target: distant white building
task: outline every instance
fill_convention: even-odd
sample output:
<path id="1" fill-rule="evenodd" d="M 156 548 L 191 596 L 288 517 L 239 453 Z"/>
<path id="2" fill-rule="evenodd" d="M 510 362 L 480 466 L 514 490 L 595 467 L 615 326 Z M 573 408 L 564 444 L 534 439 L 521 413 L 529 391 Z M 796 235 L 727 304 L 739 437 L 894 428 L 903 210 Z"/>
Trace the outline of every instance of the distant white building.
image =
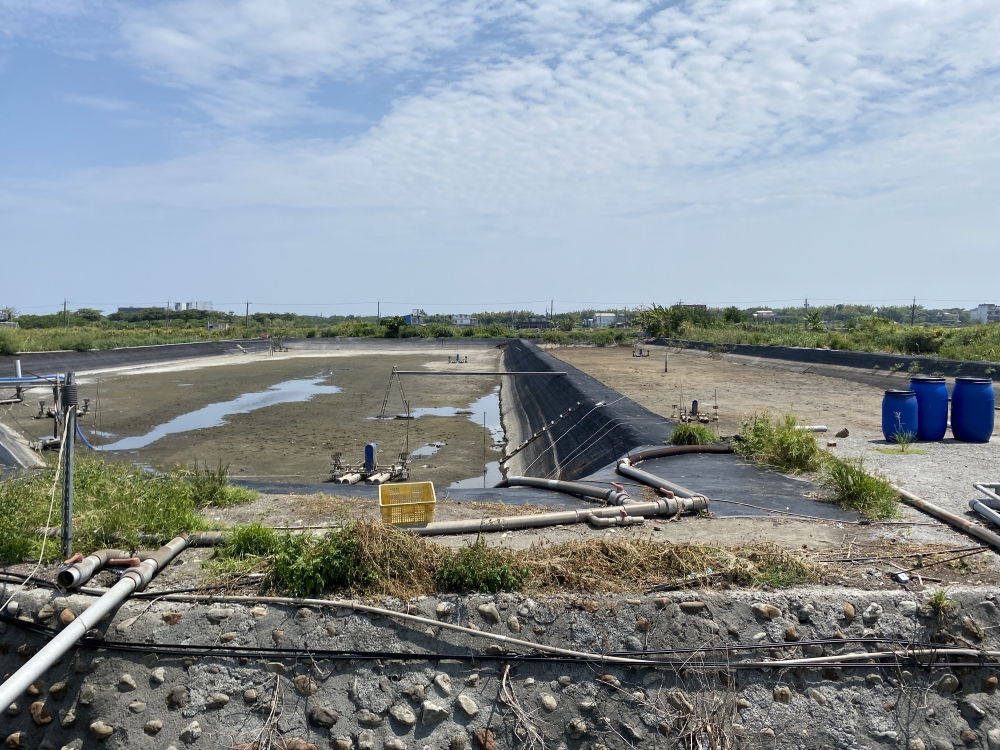
<path id="1" fill-rule="evenodd" d="M 595 328 L 604 327 L 615 327 L 617 316 L 615 312 L 599 312 L 594 314 L 593 325 Z"/>
<path id="2" fill-rule="evenodd" d="M 212 301 L 194 301 L 192 302 L 180 302 L 174 303 L 174 311 L 195 310 L 210 311 L 214 309 Z"/>
<path id="3" fill-rule="evenodd" d="M 763 321 L 769 321 L 773 319 L 775 315 L 772 310 L 758 310 L 752 315 L 755 319 Z"/>
<path id="4" fill-rule="evenodd" d="M 981 304 L 970 311 L 972 320 L 976 322 L 985 323 L 1000 322 L 1000 306 L 993 304 Z"/>
<path id="5" fill-rule="evenodd" d="M 460 314 L 450 316 L 452 325 L 464 327 L 477 326 L 479 325 L 479 319 L 468 316 L 470 315 Z"/>
<path id="6" fill-rule="evenodd" d="M 224 331 L 229 329 L 229 323 L 209 322 L 207 325 L 207 329 L 209 332 L 216 331 Z"/>

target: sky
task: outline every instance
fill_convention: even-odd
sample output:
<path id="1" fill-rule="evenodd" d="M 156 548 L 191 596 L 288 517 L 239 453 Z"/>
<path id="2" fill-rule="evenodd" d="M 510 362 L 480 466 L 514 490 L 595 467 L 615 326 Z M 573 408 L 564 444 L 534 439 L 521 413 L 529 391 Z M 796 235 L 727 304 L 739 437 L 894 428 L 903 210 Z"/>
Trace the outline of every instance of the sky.
<path id="1" fill-rule="evenodd" d="M 217 308 L 336 314 L 382 314 L 507 309 L 559 310 L 677 302 L 774 306 L 828 302 L 919 303 L 932 308 L 1000 301 L 1000 1 L 954 0 L 529 1 L 255 0 L 0 0 L 0 304 L 36 313 L 79 308 L 212 300 Z"/>

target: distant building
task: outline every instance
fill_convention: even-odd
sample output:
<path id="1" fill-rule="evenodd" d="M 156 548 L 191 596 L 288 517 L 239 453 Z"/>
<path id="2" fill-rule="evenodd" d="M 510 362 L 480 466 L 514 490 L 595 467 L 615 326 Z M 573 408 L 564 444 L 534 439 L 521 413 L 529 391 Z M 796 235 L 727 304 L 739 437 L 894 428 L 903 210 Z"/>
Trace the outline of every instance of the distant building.
<path id="1" fill-rule="evenodd" d="M 119 307 L 117 310 L 118 313 L 129 314 L 139 313 L 149 309 L 151 309 L 147 307 Z"/>
<path id="2" fill-rule="evenodd" d="M 19 328 L 19 323 L 16 321 L 9 321 L 4 318 L 0 317 L 0 328 Z"/>
<path id="3" fill-rule="evenodd" d="M 758 310 L 753 314 L 753 318 L 760 321 L 771 321 L 776 316 L 772 310 Z"/>
<path id="4" fill-rule="evenodd" d="M 460 314 L 450 316 L 452 325 L 464 327 L 477 326 L 479 325 L 479 319 L 468 316 L 470 315 Z"/>
<path id="5" fill-rule="evenodd" d="M 679 307 L 687 308 L 702 312 L 707 312 L 707 304 L 678 304 Z"/>
<path id="6" fill-rule="evenodd" d="M 531 317 L 526 320 L 516 321 L 513 327 L 517 330 L 537 330 L 547 329 L 552 327 L 551 321 L 544 317 Z"/>
<path id="7" fill-rule="evenodd" d="M 228 330 L 230 324 L 226 323 L 217 323 L 209 322 L 207 325 L 207 329 L 209 332 L 216 331 L 223 331 Z"/>
<path id="8" fill-rule="evenodd" d="M 617 317 L 616 313 L 610 312 L 597 312 L 593 319 L 593 325 L 595 328 L 606 327 L 614 327 L 617 321 Z"/>
<path id="9" fill-rule="evenodd" d="M 421 309 L 413 309 L 410 315 L 404 316 L 404 319 L 408 325 L 416 326 L 424 324 L 424 319 L 426 316 L 426 312 Z"/>
<path id="10" fill-rule="evenodd" d="M 174 310 L 177 311 L 196 310 L 209 311 L 214 310 L 212 301 L 194 301 L 192 302 L 180 302 L 174 303 Z"/>
<path id="11" fill-rule="evenodd" d="M 970 311 L 972 320 L 976 322 L 987 323 L 1000 322 L 1000 306 L 993 304 L 981 304 Z"/>

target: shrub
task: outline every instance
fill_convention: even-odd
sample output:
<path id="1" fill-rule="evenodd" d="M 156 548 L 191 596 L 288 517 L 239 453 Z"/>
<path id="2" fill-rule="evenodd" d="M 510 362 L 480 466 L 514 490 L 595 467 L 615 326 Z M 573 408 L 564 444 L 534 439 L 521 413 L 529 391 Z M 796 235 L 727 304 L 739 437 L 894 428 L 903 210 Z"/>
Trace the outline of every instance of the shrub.
<path id="1" fill-rule="evenodd" d="M 223 465 L 221 459 L 216 470 L 210 470 L 206 464 L 204 470 L 200 469 L 196 461 L 191 469 L 184 469 L 177 472 L 184 480 L 189 490 L 190 496 L 195 506 L 200 507 L 212 506 L 221 507 L 248 503 L 256 499 L 257 493 L 248 489 L 230 485 L 229 481 L 228 464 Z"/>
<path id="2" fill-rule="evenodd" d="M 681 423 L 676 426 L 671 435 L 671 443 L 675 445 L 708 445 L 714 443 L 717 439 L 713 432 L 708 428 L 699 424 Z"/>
<path id="3" fill-rule="evenodd" d="M 836 502 L 843 507 L 863 513 L 873 520 L 897 518 L 899 514 L 897 493 L 886 479 L 869 473 L 865 468 L 863 457 L 843 459 L 833 459 L 828 462 L 824 475 L 824 484 L 833 492 Z"/>
<path id="4" fill-rule="evenodd" d="M 14 331 L 8 330 L 0 330 L 0 355 L 6 356 L 16 354 L 20 351 L 20 342 L 19 338 Z"/>
<path id="5" fill-rule="evenodd" d="M 241 559 L 251 557 L 265 557 L 273 554 L 279 550 L 279 538 L 277 533 L 273 528 L 264 526 L 258 521 L 251 524 L 236 526 L 226 535 L 222 553 L 227 557 L 235 559 Z"/>
<path id="6" fill-rule="evenodd" d="M 798 428 L 796 415 L 789 413 L 775 419 L 766 411 L 743 420 L 740 431 L 733 443 L 736 452 L 750 460 L 769 465 L 786 472 L 814 471 L 820 467 L 823 455 L 813 434 Z"/>
<path id="7" fill-rule="evenodd" d="M 515 591 L 520 589 L 531 573 L 531 567 L 522 563 L 521 555 L 507 550 L 488 547 L 481 536 L 470 546 L 444 555 L 435 574 L 435 581 L 445 590 L 465 592 L 484 592 Z"/>

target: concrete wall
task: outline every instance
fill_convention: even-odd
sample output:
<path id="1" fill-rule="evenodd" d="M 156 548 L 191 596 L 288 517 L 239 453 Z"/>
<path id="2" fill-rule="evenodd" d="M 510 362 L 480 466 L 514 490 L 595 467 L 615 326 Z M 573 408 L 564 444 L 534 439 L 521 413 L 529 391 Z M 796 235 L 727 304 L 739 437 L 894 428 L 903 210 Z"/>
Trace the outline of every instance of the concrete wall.
<path id="1" fill-rule="evenodd" d="M 543 371 L 566 371 L 566 376 L 544 376 L 504 377 L 501 392 L 501 416 L 507 435 L 509 453 L 538 433 L 526 446 L 505 462 L 506 474 L 563 479 L 575 479 L 589 475 L 640 445 L 660 444 L 668 438 L 673 426 L 670 421 L 648 410 L 584 373 L 544 352 L 534 344 L 523 340 L 514 340 L 505 347 L 501 363 L 503 370 L 510 372 Z M 582 405 L 560 420 L 578 402 Z M 608 406 L 596 407 L 602 400 Z"/>
<path id="2" fill-rule="evenodd" d="M 8 356 L 0 356 L 0 376 L 13 376 L 15 372 L 14 361 L 20 359 L 23 373 L 46 374 L 69 372 L 86 372 L 119 367 L 152 364 L 167 361 L 241 353 L 240 347 L 249 352 L 268 352 L 271 343 L 265 339 L 232 340 L 117 348 L 108 350 L 31 352 Z"/>
<path id="3" fill-rule="evenodd" d="M 906 374 L 914 363 L 918 364 L 920 373 L 949 376 L 966 376 L 991 377 L 995 380 L 1000 380 L 1000 363 L 978 362 L 929 357 L 893 354 L 778 346 L 761 346 L 737 344 L 723 344 L 668 338 L 659 338 L 646 342 L 652 345 L 710 351 L 754 357 L 779 359 L 792 362 L 849 367 L 887 372 L 893 367 L 902 366 L 897 368 L 900 374 Z"/>

